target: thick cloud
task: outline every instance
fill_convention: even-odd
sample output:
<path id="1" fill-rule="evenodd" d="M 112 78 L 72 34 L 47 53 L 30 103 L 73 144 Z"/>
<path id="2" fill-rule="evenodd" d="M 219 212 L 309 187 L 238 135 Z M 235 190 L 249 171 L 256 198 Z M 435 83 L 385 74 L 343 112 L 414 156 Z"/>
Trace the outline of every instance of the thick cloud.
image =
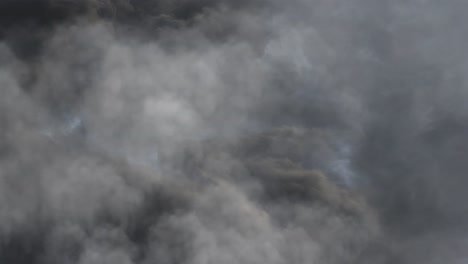
<path id="1" fill-rule="evenodd" d="M 464 101 L 466 97 L 465 19 L 462 11 L 468 6 L 462 1 L 345 1 L 295 0 L 287 2 L 272 0 L 240 1 L 189 0 L 165 1 L 149 0 L 127 1 L 5 0 L 0 5 L 0 262 L 24 264 L 67 263 L 87 264 L 102 263 L 142 264 L 159 263 L 233 263 L 459 263 L 468 257 L 459 248 L 466 247 L 465 175 L 468 169 L 465 164 L 468 109 Z"/>

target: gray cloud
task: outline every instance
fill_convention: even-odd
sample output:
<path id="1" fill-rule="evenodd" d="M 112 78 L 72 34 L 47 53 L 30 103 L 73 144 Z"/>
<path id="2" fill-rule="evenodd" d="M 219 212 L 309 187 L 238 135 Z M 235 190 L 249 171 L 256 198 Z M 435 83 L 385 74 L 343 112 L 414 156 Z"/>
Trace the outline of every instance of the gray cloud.
<path id="1" fill-rule="evenodd" d="M 464 43 L 465 35 L 464 2 L 410 1 L 288 1 L 134 1 L 23 1 L 4 1 L 0 5 L 0 225 L 0 263 L 77 263 L 81 264 L 114 263 L 130 264 L 171 263 L 209 264 L 214 263 L 431 263 L 435 262 L 459 263 L 467 257 L 455 248 L 465 246 L 465 166 L 467 119 Z"/>

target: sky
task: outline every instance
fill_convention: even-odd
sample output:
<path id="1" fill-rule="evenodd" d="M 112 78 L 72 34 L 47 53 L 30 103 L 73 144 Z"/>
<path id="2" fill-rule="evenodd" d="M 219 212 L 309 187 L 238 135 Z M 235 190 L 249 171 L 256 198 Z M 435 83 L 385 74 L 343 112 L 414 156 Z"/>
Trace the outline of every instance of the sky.
<path id="1" fill-rule="evenodd" d="M 466 203 L 468 139 L 467 73 L 466 41 L 468 37 L 465 1 L 411 0 L 407 1 L 335 0 L 250 0 L 102 0 L 2 0 L 0 10 L 0 263 L 25 264 L 255 264 L 259 263 L 324 264 L 466 263 L 468 207 Z"/>

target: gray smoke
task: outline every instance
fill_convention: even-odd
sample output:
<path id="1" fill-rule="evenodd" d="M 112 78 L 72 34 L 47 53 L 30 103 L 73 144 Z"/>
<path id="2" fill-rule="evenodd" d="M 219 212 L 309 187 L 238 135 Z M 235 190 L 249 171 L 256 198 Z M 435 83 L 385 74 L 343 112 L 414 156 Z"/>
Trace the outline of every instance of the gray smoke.
<path id="1" fill-rule="evenodd" d="M 408 1 L 334 0 L 251 1 L 207 0 L 80 0 L 2 0 L 0 10 L 0 263 L 15 264 L 152 264 L 234 264 L 455 263 L 466 261 L 468 207 L 465 202 L 468 166 L 464 159 L 468 152 L 468 118 L 465 44 L 468 37 L 465 1 L 412 0 Z"/>

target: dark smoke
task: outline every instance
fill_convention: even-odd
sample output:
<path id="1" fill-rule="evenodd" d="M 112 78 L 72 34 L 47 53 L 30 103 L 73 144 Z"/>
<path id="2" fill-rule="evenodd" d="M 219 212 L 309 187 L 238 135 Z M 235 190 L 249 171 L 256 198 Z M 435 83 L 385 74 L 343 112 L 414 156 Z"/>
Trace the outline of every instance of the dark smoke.
<path id="1" fill-rule="evenodd" d="M 216 264 L 301 264 L 310 263 L 327 264 L 464 263 L 466 259 L 468 207 L 465 187 L 468 183 L 468 153 L 467 58 L 466 1 L 412 0 L 408 1 L 334 0 L 237 0 L 1 0 L 0 13 L 0 263 L 13 264 Z"/>

